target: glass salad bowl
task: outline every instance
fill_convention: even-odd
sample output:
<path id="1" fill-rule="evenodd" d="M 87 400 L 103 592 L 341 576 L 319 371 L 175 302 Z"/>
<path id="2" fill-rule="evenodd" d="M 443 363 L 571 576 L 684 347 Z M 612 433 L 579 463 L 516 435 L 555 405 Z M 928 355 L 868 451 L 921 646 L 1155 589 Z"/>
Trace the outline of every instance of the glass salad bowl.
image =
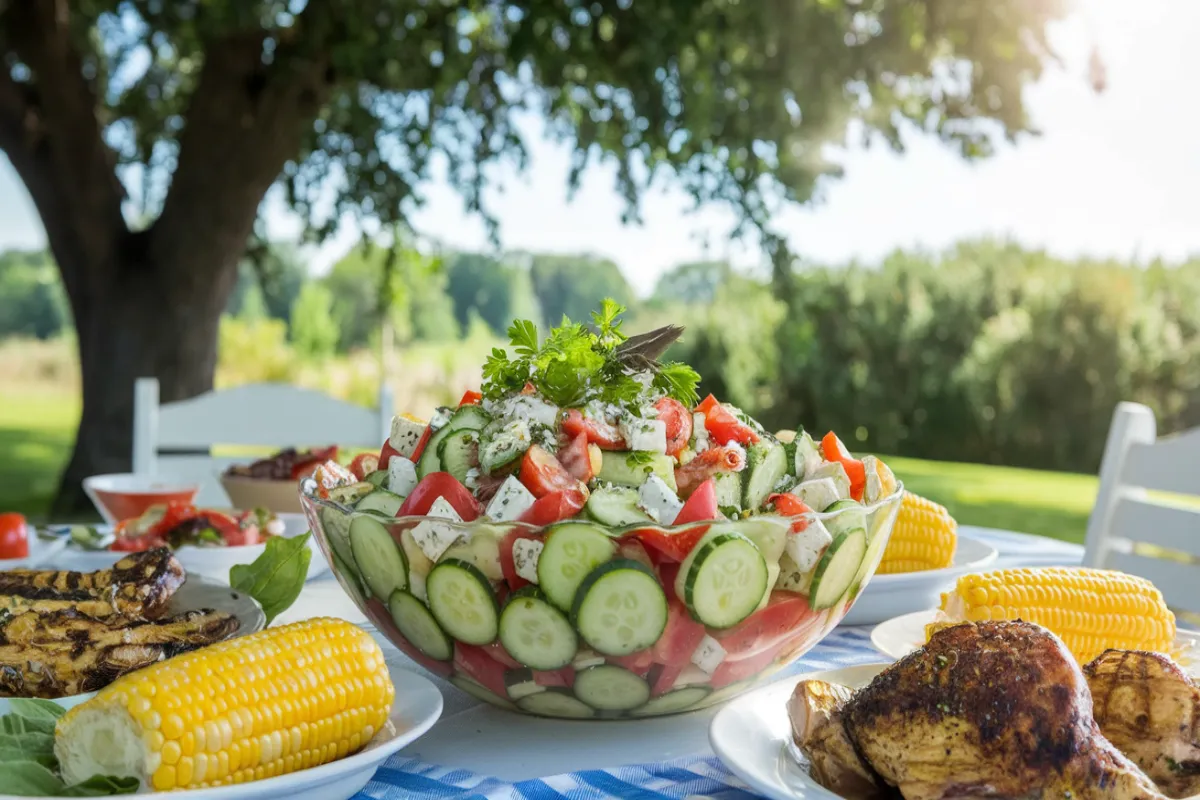
<path id="1" fill-rule="evenodd" d="M 616 528 L 573 519 L 541 528 L 522 523 L 456 522 L 436 517 L 396 517 L 320 498 L 312 480 L 301 485 L 301 502 L 319 544 L 343 588 L 385 636 L 420 665 L 487 702 L 506 709 L 541 716 L 586 719 L 638 718 L 694 710 L 726 700 L 768 679 L 819 643 L 843 618 L 878 567 L 901 501 L 903 486 L 871 506 L 842 502 L 838 510 L 793 517 L 763 514 L 735 520 L 662 527 L 640 525 Z"/>

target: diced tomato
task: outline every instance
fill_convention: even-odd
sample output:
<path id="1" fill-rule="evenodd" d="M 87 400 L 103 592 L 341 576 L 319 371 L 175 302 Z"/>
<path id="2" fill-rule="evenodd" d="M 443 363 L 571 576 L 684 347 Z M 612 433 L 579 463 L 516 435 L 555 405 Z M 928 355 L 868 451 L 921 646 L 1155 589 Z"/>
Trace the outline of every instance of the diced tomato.
<path id="1" fill-rule="evenodd" d="M 745 466 L 745 454 L 743 449 L 724 446 L 710 448 L 700 453 L 688 463 L 676 468 L 675 475 L 679 497 L 688 498 L 705 481 L 719 473 L 726 472 L 737 472 Z"/>
<path id="2" fill-rule="evenodd" d="M 706 633 L 704 626 L 692 618 L 685 605 L 676 598 L 670 602 L 667 623 L 663 633 L 651 649 L 653 660 L 661 664 L 683 667 L 690 663 L 690 659 Z"/>
<path id="3" fill-rule="evenodd" d="M 24 558 L 28 556 L 29 550 L 28 540 L 29 530 L 25 518 L 20 514 L 13 512 L 0 514 L 0 559 L 9 559 Z"/>
<path id="4" fill-rule="evenodd" d="M 728 661 L 751 657 L 761 652 L 819 625 L 821 621 L 821 613 L 810 608 L 807 596 L 788 592 L 773 592 L 767 606 L 756 612 L 733 628 L 714 634 L 726 652 Z"/>
<path id="5" fill-rule="evenodd" d="M 256 526 L 252 528 L 243 529 L 235 518 L 216 511 L 205 510 L 197 512 L 190 518 L 201 517 L 207 521 L 208 525 L 220 534 L 227 544 L 232 546 L 248 544 L 257 544 L 259 540 Z M 160 524 L 151 531 L 163 535 L 169 530 Z"/>
<path id="6" fill-rule="evenodd" d="M 582 431 L 557 452 L 558 460 L 566 471 L 575 479 L 585 483 L 593 478 L 597 470 L 594 464 L 592 456 L 592 452 L 600 453 L 588 442 L 586 433 Z"/>
<path id="7" fill-rule="evenodd" d="M 381 447 L 378 459 L 378 469 L 387 469 L 392 458 L 400 455 L 398 451 L 392 446 L 389 439 L 385 439 L 385 441 Z"/>
<path id="8" fill-rule="evenodd" d="M 749 426 L 742 422 L 732 411 L 721 404 L 711 394 L 696 408 L 698 412 L 705 414 L 705 427 L 711 439 L 722 445 L 735 441 L 744 444 L 752 444 L 759 440 L 758 434 Z"/>
<path id="9" fill-rule="evenodd" d="M 786 516 L 798 516 L 809 513 L 812 513 L 812 509 L 807 506 L 800 498 L 793 494 L 789 493 L 776 493 L 768 496 L 768 503 L 773 504 L 777 513 Z"/>
<path id="10" fill-rule="evenodd" d="M 647 648 L 625 656 L 615 657 L 608 657 L 607 662 L 622 667 L 644 678 L 646 677 L 654 661 L 651 650 Z"/>
<path id="11" fill-rule="evenodd" d="M 654 667 L 649 677 L 651 681 L 651 694 L 656 697 L 669 691 L 673 688 L 675 682 L 686 668 L 686 664 L 670 665 L 660 665 Z"/>
<path id="12" fill-rule="evenodd" d="M 524 667 L 511 656 L 501 642 L 496 641 L 482 648 L 495 660 L 509 669 L 518 669 Z"/>
<path id="13" fill-rule="evenodd" d="M 618 554 L 620 558 L 635 561 L 653 569 L 655 562 L 651 557 L 645 547 L 635 538 L 623 538 L 618 545 Z"/>
<path id="14" fill-rule="evenodd" d="M 450 663 L 433 659 L 421 652 L 417 647 L 406 640 L 395 625 L 390 613 L 385 605 L 377 599 L 372 597 L 367 602 L 365 610 L 369 619 L 376 625 L 378 629 L 386 634 L 389 641 L 416 663 L 435 674 L 444 677 L 449 677 L 454 670 Z"/>
<path id="15" fill-rule="evenodd" d="M 674 522 L 676 526 L 697 522 L 723 519 L 717 504 L 715 481 L 710 477 L 702 483 L 691 493 L 676 517 Z"/>
<path id="16" fill-rule="evenodd" d="M 720 405 L 719 401 L 711 393 L 695 407 L 694 411 L 703 414 L 708 415 L 709 411 L 715 407 L 719 407 Z"/>
<path id="17" fill-rule="evenodd" d="M 414 463 L 418 462 L 432 436 L 433 432 L 432 426 L 427 424 L 418 443 L 412 454 L 411 459 Z"/>
<path id="18" fill-rule="evenodd" d="M 575 677 L 575 673 L 574 669 L 568 666 L 558 670 L 548 671 L 533 671 L 534 682 L 541 686 L 548 687 L 564 687 L 569 688 L 573 686 Z"/>
<path id="19" fill-rule="evenodd" d="M 680 531 L 673 531 L 651 528 L 638 529 L 634 534 L 646 548 L 657 552 L 661 557 L 674 562 L 681 562 L 707 532 L 708 528 L 703 526 Z"/>
<path id="20" fill-rule="evenodd" d="M 437 498 L 444 497 L 464 521 L 471 521 L 477 518 L 481 512 L 479 505 L 470 492 L 452 474 L 445 472 L 437 472 L 429 474 L 417 484 L 396 513 L 397 517 L 426 515 Z"/>
<path id="21" fill-rule="evenodd" d="M 782 648 L 779 647 L 763 651 L 753 656 L 738 660 L 727 659 L 720 664 L 711 676 L 710 684 L 714 690 L 754 677 L 771 665 L 779 655 Z"/>
<path id="22" fill-rule="evenodd" d="M 539 526 L 544 526 L 576 516 L 582 509 L 587 499 L 586 489 L 583 484 L 578 484 L 575 488 L 552 493 L 540 498 L 520 517 L 519 521 Z"/>
<path id="23" fill-rule="evenodd" d="M 841 463 L 845 469 L 850 482 L 851 496 L 856 500 L 861 501 L 865 490 L 866 482 L 866 474 L 865 467 L 862 461 L 853 457 L 838 437 L 831 430 L 823 438 L 821 443 L 824 456 L 828 461 Z"/>
<path id="24" fill-rule="evenodd" d="M 454 646 L 454 666 L 492 692 L 501 697 L 507 697 L 507 690 L 504 678 L 506 668 L 490 656 L 487 651 L 480 647 L 456 642 Z"/>
<path id="25" fill-rule="evenodd" d="M 472 390 L 467 390 L 463 395 L 459 402 L 459 407 L 467 405 L 478 405 L 482 400 L 482 395 L 480 392 Z"/>
<path id="26" fill-rule="evenodd" d="M 138 552 L 166 546 L 166 541 L 159 536 L 151 534 L 147 534 L 139 536 L 118 536 L 109 547 L 110 550 L 122 552 Z"/>
<path id="27" fill-rule="evenodd" d="M 504 536 L 499 545 L 499 554 L 501 569 L 506 582 L 512 591 L 516 591 L 530 583 L 517 574 L 513 555 L 514 543 L 519 539 L 540 539 L 540 536 L 518 529 L 512 529 Z"/>
<path id="28" fill-rule="evenodd" d="M 540 498 L 552 493 L 575 489 L 580 485 L 578 479 L 574 478 L 552 453 L 537 445 L 531 445 L 527 450 L 522 460 L 519 476 L 520 481 L 536 497 Z"/>
<path id="29" fill-rule="evenodd" d="M 663 397 L 655 405 L 658 420 L 663 421 L 666 427 L 666 454 L 676 456 L 686 448 L 692 436 L 693 426 L 692 416 L 683 404 L 671 397 Z"/>
<path id="30" fill-rule="evenodd" d="M 365 479 L 367 475 L 379 469 L 380 460 L 380 456 L 373 453 L 361 453 L 352 460 L 349 468 L 356 478 L 361 481 Z"/>
<path id="31" fill-rule="evenodd" d="M 676 594 L 675 587 L 676 580 L 681 566 L 679 562 L 664 561 L 657 564 L 656 569 L 660 583 L 669 601 L 673 602 L 679 599 Z"/>
<path id="32" fill-rule="evenodd" d="M 571 409 L 566 412 L 562 422 L 563 431 L 572 438 L 582 432 L 586 433 L 588 441 L 595 444 L 604 450 L 621 450 L 625 448 L 625 441 L 618 428 L 605 420 L 599 420 L 584 416 L 578 409 Z"/>

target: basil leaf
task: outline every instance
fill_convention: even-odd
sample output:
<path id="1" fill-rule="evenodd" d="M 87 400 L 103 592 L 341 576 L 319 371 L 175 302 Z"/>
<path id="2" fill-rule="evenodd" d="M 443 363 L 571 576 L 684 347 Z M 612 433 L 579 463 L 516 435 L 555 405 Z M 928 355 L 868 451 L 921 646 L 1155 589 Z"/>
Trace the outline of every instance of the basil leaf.
<path id="1" fill-rule="evenodd" d="M 64 715 L 66 710 L 58 704 L 48 700 L 41 699 L 11 698 L 9 702 L 10 713 L 30 719 L 46 719 L 54 721 Z"/>
<path id="2" fill-rule="evenodd" d="M 43 733 L 53 735 L 56 720 L 48 718 L 31 718 L 12 713 L 0 717 L 0 733 L 7 734 L 24 735 L 32 733 Z"/>
<path id="3" fill-rule="evenodd" d="M 51 769 L 58 767 L 54 752 L 54 735 L 46 733 L 26 733 L 21 735 L 0 733 L 0 775 L 5 770 L 4 765 L 11 762 L 32 761 Z"/>
<path id="4" fill-rule="evenodd" d="M 312 554 L 307 542 L 311 534 L 307 532 L 301 536 L 288 538 L 279 536 L 269 538 L 263 553 L 251 564 L 233 566 L 230 570 L 230 586 L 253 597 L 263 608 L 268 624 L 293 604 L 303 588 Z"/>
<path id="5" fill-rule="evenodd" d="M 131 794 L 136 793 L 140 786 L 140 781 L 134 777 L 93 776 L 86 781 L 64 788 L 59 792 L 59 796 L 66 797 L 89 797 Z"/>
<path id="6" fill-rule="evenodd" d="M 6 794 L 33 797 L 57 796 L 63 790 L 63 782 L 47 767 L 32 761 L 17 761 L 3 764 L 3 789 Z"/>

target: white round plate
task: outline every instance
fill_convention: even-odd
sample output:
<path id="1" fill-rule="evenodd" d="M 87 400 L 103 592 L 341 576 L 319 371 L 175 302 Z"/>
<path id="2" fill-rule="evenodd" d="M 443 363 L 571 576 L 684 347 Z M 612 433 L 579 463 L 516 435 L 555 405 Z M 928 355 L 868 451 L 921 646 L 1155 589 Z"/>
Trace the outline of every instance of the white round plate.
<path id="1" fill-rule="evenodd" d="M 839 796 L 820 786 L 809 777 L 807 767 L 795 754 L 786 704 L 798 682 L 807 679 L 817 679 L 857 688 L 864 686 L 888 665 L 877 663 L 807 674 L 779 681 L 730 701 L 714 718 L 709 729 L 709 741 L 715 753 L 728 768 L 754 790 L 770 800 L 841 800 Z"/>
<path id="2" fill-rule="evenodd" d="M 272 778 L 229 786 L 169 792 L 169 797 L 190 800 L 274 800 L 281 797 L 290 800 L 348 800 L 361 790 L 387 758 L 428 731 L 441 715 L 443 704 L 441 693 L 431 681 L 415 673 L 395 667 L 390 667 L 390 674 L 395 687 L 395 699 L 388 725 L 376 734 L 366 748 L 355 754 L 327 764 Z M 0 795 L 0 800 L 19 800 L 14 796 Z"/>
<path id="3" fill-rule="evenodd" d="M 66 542 L 60 538 L 46 539 L 34 534 L 31 526 L 26 526 L 29 533 L 29 554 L 23 558 L 9 559 L 0 559 L 0 570 L 28 569 L 37 568 L 58 556 L 66 546 Z"/>
<path id="4" fill-rule="evenodd" d="M 999 551 L 981 540 L 959 534 L 953 565 L 939 570 L 873 576 L 841 624 L 850 626 L 876 624 L 899 615 L 939 605 L 941 593 L 952 586 L 959 576 L 982 569 L 996 560 Z"/>

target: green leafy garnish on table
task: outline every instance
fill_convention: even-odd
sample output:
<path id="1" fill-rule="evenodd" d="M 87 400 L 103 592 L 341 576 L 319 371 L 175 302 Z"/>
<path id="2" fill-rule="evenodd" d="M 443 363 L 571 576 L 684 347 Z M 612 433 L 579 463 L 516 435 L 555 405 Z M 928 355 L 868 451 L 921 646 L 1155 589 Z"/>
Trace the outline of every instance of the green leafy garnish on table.
<path id="1" fill-rule="evenodd" d="M 292 537 L 275 536 L 268 539 L 263 553 L 253 563 L 233 566 L 230 570 L 229 582 L 233 589 L 246 593 L 255 599 L 263 609 L 268 625 L 295 602 L 304 586 L 312 553 L 307 543 L 312 533 L 307 532 L 300 536 Z"/>
<path id="2" fill-rule="evenodd" d="M 0 791 L 10 795 L 40 797 L 90 797 L 132 794 L 138 790 L 140 783 L 136 778 L 128 777 L 95 776 L 82 783 L 66 786 L 58 773 L 58 763 L 54 753 L 54 729 L 57 721 L 66 711 L 58 704 L 45 700 L 16 698 L 7 700 L 11 712 L 0 717 Z"/>

